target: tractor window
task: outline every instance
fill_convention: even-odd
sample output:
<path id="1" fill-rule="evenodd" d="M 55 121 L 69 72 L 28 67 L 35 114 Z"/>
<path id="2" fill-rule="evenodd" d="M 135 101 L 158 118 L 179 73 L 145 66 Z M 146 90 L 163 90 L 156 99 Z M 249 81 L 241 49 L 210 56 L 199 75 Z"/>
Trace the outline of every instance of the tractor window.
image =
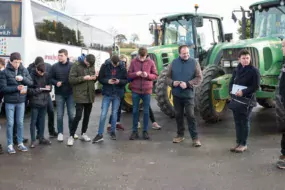
<path id="1" fill-rule="evenodd" d="M 184 19 L 182 20 L 178 20 L 168 21 L 165 26 L 165 36 L 164 43 L 165 45 L 172 44 L 182 44 L 193 45 L 193 32 L 192 21 L 190 20 L 188 21 Z"/>
<path id="2" fill-rule="evenodd" d="M 285 15 L 284 17 L 285 11 L 285 7 L 283 6 L 279 6 L 277 7 L 273 7 L 259 11 L 255 11 L 255 19 L 254 32 L 254 36 L 255 38 L 264 37 L 284 37 L 285 33 Z"/>
<path id="3" fill-rule="evenodd" d="M 214 43 L 216 43 L 221 42 L 222 38 L 220 37 L 219 22 L 217 19 L 208 18 L 204 18 L 203 23 L 204 23 L 203 27 L 197 27 L 197 44 L 198 48 L 203 50 L 206 51 L 211 47 L 212 47 Z"/>

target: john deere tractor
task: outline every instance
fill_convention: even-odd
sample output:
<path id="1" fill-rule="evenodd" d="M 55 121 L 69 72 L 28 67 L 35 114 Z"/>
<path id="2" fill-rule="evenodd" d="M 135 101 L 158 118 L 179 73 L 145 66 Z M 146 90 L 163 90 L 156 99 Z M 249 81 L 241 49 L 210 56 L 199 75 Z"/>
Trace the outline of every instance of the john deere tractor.
<path id="1" fill-rule="evenodd" d="M 216 15 L 197 13 L 198 5 L 195 5 L 196 13 L 186 13 L 173 15 L 162 18 L 160 23 L 155 22 L 150 24 L 150 31 L 154 36 L 154 47 L 148 48 L 148 56 L 155 62 L 159 76 L 155 83 L 153 92 L 156 94 L 156 99 L 162 112 L 171 117 L 175 116 L 174 115 L 173 101 L 172 97 L 171 88 L 166 83 L 166 74 L 168 69 L 168 65 L 176 58 L 179 56 L 178 51 L 179 45 L 185 44 L 189 46 L 190 50 L 190 56 L 198 61 L 203 68 L 210 64 L 219 65 L 222 57 L 221 49 L 226 37 L 228 41 L 232 39 L 232 34 L 224 35 L 222 24 L 222 18 Z M 128 89 L 125 98 L 124 110 L 130 111 L 132 106 L 131 93 Z M 222 72 L 214 70 L 213 73 L 219 72 L 216 74 L 223 74 Z M 132 57 L 136 56 L 138 52 L 133 52 Z M 205 80 L 209 80 L 206 75 Z M 197 92 L 201 91 L 197 88 Z"/>
<path id="2" fill-rule="evenodd" d="M 240 9 L 243 14 L 243 37 L 245 37 L 245 17 L 246 13 L 250 20 L 250 39 L 245 40 L 241 40 L 235 43 L 231 43 L 225 44 L 222 48 L 222 55 L 217 57 L 217 64 L 211 64 L 204 69 L 204 80 L 202 84 L 198 102 L 199 102 L 200 113 L 203 119 L 210 122 L 219 120 L 223 115 L 227 109 L 226 103 L 229 98 L 228 87 L 232 72 L 238 66 L 238 54 L 241 49 L 246 48 L 251 54 L 251 63 L 258 68 L 261 74 L 261 84 L 259 89 L 256 94 L 257 100 L 260 105 L 266 108 L 271 108 L 275 107 L 275 96 L 278 82 L 278 78 L 283 61 L 283 55 L 281 49 L 281 41 L 285 36 L 285 10 L 284 1 L 276 0 L 267 0 L 252 4 L 247 11 L 242 8 Z M 285 113 L 281 109 L 281 101 L 277 98 L 276 105 L 277 115 L 279 119 Z M 233 17 L 235 20 L 235 16 L 233 13 Z"/>

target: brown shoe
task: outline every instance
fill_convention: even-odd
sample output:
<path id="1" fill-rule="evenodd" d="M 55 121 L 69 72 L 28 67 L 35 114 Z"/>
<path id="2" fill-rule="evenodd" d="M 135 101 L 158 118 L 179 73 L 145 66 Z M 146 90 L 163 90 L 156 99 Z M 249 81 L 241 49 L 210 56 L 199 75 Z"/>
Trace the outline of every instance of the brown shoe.
<path id="1" fill-rule="evenodd" d="M 173 139 L 173 143 L 179 143 L 183 141 L 184 139 L 184 137 L 178 136 L 174 138 Z"/>
<path id="2" fill-rule="evenodd" d="M 195 147 L 201 147 L 201 141 L 200 143 L 199 139 L 194 139 L 193 142 L 192 146 L 193 145 Z"/>
<path id="3" fill-rule="evenodd" d="M 241 145 L 237 147 L 235 151 L 237 153 L 241 153 L 247 150 L 247 146 L 243 146 Z"/>
<path id="4" fill-rule="evenodd" d="M 235 152 L 236 150 L 239 146 L 238 143 L 237 145 L 231 148 L 230 149 L 231 152 Z"/>

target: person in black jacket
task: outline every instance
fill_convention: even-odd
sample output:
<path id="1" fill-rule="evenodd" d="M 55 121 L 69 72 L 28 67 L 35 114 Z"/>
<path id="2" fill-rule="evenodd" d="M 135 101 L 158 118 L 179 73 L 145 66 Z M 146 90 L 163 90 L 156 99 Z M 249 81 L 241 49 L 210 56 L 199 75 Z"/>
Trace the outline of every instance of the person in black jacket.
<path id="1" fill-rule="evenodd" d="M 39 144 L 42 144 L 47 145 L 52 143 L 48 140 L 44 138 L 45 122 L 45 118 L 48 101 L 50 95 L 49 94 L 51 90 L 50 82 L 49 81 L 48 76 L 45 72 L 45 63 L 41 63 L 36 65 L 36 69 L 32 70 L 31 77 L 33 81 L 33 85 L 32 87 L 28 89 L 28 93 L 29 101 L 31 108 L 31 121 L 30 125 L 31 143 L 31 148 L 34 148 L 36 139 L 35 134 L 35 130 L 36 124 L 38 124 L 39 130 Z"/>
<path id="2" fill-rule="evenodd" d="M 7 122 L 6 128 L 7 132 L 7 137 L 8 153 L 12 154 L 16 152 L 15 151 L 13 145 L 13 135 L 14 115 L 15 110 L 16 112 L 17 126 L 18 130 L 17 131 L 18 149 L 24 152 L 28 150 L 23 143 L 23 133 L 24 123 L 25 103 L 26 99 L 27 87 L 32 86 L 33 82 L 27 70 L 21 63 L 21 55 L 16 52 L 10 55 L 10 61 L 7 65 L 6 69 L 0 73 L 0 90 L 4 95 L 4 100 L 6 112 Z"/>
<path id="3" fill-rule="evenodd" d="M 98 133 L 93 140 L 93 144 L 98 142 L 103 141 L 103 136 L 105 123 L 110 103 L 112 103 L 112 122 L 110 135 L 112 140 L 116 140 L 115 129 L 116 131 L 117 114 L 121 99 L 124 95 L 124 89 L 127 82 L 127 72 L 125 66 L 122 64 L 120 64 L 120 60 L 117 55 L 113 55 L 110 62 L 104 63 L 101 67 L 99 73 L 98 80 L 103 86 L 102 95 L 103 93 L 103 98 L 102 102 L 100 119 Z"/>
<path id="4" fill-rule="evenodd" d="M 52 100 L 51 95 L 49 95 L 47 107 L 48 121 L 48 127 L 50 139 L 51 138 L 57 137 L 58 134 L 57 133 L 55 130 L 54 123 L 54 108 Z M 51 69 L 51 65 L 48 63 L 44 63 L 44 59 L 43 58 L 39 56 L 40 57 L 36 57 L 35 61 L 28 66 L 30 67 L 27 68 L 30 74 L 34 71 L 36 70 L 36 66 L 39 64 L 44 64 L 45 66 L 45 73 L 48 77 Z M 37 121 L 36 127 L 37 131 L 37 140 L 39 136 L 39 130 L 38 123 L 41 121 Z"/>
<path id="5" fill-rule="evenodd" d="M 256 100 L 254 93 L 259 89 L 260 83 L 260 74 L 258 69 L 251 65 L 251 58 L 250 54 L 248 50 L 243 49 L 239 53 L 239 63 L 237 67 L 234 71 L 229 85 L 229 91 L 232 95 L 232 99 L 233 103 L 238 101 L 234 101 L 233 99 L 239 99 L 238 105 L 240 105 L 240 99 L 247 103 L 245 100 L 250 100 L 248 104 L 243 106 L 239 106 L 232 108 L 234 118 L 236 131 L 236 146 L 230 149 L 233 152 L 237 152 L 241 153 L 247 150 L 247 141 L 250 131 L 250 118 L 253 107 L 257 105 Z M 237 89 L 237 92 L 233 92 L 233 86 L 235 85 L 246 87 L 246 88 L 242 90 Z"/>
<path id="6" fill-rule="evenodd" d="M 74 117 L 75 109 L 75 105 L 73 97 L 73 92 L 72 87 L 69 82 L 69 73 L 73 63 L 69 62 L 67 50 L 63 49 L 61 49 L 58 53 L 58 58 L 59 62 L 53 65 L 52 66 L 50 73 L 50 78 L 51 82 L 55 87 L 55 96 L 57 112 L 57 121 L 58 135 L 57 140 L 60 142 L 64 141 L 63 140 L 63 125 L 64 107 L 66 103 L 68 115 L 69 131 L 70 133 L 72 125 L 72 124 Z M 75 133 L 74 138 L 76 139 L 79 137 Z"/>

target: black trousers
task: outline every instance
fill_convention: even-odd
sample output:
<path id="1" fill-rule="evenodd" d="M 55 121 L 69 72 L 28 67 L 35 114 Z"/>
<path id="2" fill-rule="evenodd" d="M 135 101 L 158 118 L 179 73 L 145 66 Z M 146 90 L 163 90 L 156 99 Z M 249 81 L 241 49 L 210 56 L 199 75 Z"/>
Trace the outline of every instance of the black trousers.
<path id="1" fill-rule="evenodd" d="M 182 98 L 174 96 L 173 95 L 173 100 L 175 112 L 176 121 L 177 125 L 177 135 L 183 138 L 185 129 L 184 124 L 184 112 L 185 110 L 188 125 L 188 129 L 190 133 L 191 138 L 193 139 L 197 139 L 198 137 L 197 128 L 197 124 L 194 112 L 194 107 L 195 107 L 194 103 L 194 99 L 190 98 Z"/>
<path id="2" fill-rule="evenodd" d="M 78 124 L 82 117 L 83 109 L 84 111 L 84 115 L 82 124 L 81 135 L 87 131 L 88 127 L 89 120 L 92 108 L 93 103 L 76 103 L 76 114 L 74 119 L 73 120 L 70 132 L 70 136 L 74 136 L 78 126 Z"/>
<path id="3" fill-rule="evenodd" d="M 284 157 L 285 155 L 285 134 L 282 134 L 281 145 L 281 153 Z"/>

